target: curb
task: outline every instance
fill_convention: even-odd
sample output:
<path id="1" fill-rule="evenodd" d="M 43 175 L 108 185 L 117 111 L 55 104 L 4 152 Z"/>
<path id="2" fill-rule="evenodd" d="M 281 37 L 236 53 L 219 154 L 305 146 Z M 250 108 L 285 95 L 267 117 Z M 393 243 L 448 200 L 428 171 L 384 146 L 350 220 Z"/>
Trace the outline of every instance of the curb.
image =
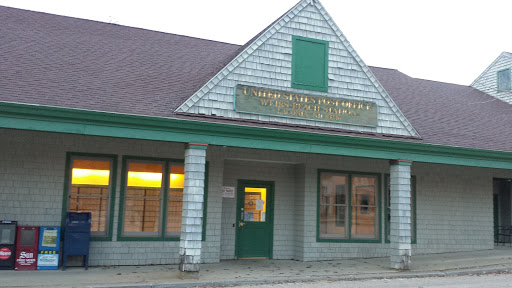
<path id="1" fill-rule="evenodd" d="M 512 266 L 500 268 L 483 269 L 448 270 L 435 272 L 413 273 L 405 273 L 401 272 L 393 274 L 360 275 L 338 276 L 329 276 L 287 279 L 263 280 L 218 281 L 210 282 L 194 282 L 180 283 L 158 284 L 127 285 L 125 286 L 81 286 L 76 288 L 171 288 L 194 287 L 222 287 L 244 285 L 269 284 L 278 283 L 310 282 L 321 281 L 346 281 L 384 279 L 413 278 L 439 277 L 469 275 L 478 275 L 505 272 L 512 272 Z"/>

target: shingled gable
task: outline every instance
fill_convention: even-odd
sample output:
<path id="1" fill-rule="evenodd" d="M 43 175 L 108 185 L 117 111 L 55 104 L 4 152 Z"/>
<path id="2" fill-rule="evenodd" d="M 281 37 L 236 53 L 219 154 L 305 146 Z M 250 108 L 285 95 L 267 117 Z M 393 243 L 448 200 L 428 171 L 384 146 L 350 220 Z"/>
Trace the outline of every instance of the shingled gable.
<path id="1" fill-rule="evenodd" d="M 498 89 L 498 72 L 503 72 L 507 69 L 510 76 L 512 68 L 512 53 L 506 52 L 502 52 L 476 79 L 472 82 L 471 87 L 475 88 L 496 98 L 509 103 L 512 104 L 512 90 L 502 90 Z"/>
<path id="2" fill-rule="evenodd" d="M 176 114 L 187 113 L 217 116 L 296 125 L 304 125 L 366 132 L 418 137 L 419 135 L 350 44 L 319 1 L 303 0 L 296 5 L 241 48 L 238 55 L 186 101 L 175 110 Z M 262 115 L 239 112 L 233 109 L 233 91 L 237 84 L 249 85 L 290 92 L 375 102 L 379 109 L 377 127 L 373 127 Z M 290 87 L 292 48 L 292 39 L 293 35 L 329 41 L 329 87 L 326 93 L 318 93 Z"/>
<path id="3" fill-rule="evenodd" d="M 490 69 L 491 69 L 499 62 L 505 59 L 512 59 L 512 53 L 504 51 L 477 77 L 472 83 L 471 86 L 473 86 L 479 82 L 482 78 L 482 77 L 488 73 Z"/>

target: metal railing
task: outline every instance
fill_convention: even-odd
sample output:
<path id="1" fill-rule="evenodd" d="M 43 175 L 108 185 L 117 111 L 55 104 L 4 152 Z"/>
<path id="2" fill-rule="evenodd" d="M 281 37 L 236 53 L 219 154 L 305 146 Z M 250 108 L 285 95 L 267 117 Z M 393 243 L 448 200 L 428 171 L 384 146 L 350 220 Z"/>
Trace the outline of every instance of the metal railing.
<path id="1" fill-rule="evenodd" d="M 498 226 L 495 235 L 495 243 L 499 245 L 500 244 L 504 244 L 502 245 L 508 244 L 512 246 L 512 226 Z"/>

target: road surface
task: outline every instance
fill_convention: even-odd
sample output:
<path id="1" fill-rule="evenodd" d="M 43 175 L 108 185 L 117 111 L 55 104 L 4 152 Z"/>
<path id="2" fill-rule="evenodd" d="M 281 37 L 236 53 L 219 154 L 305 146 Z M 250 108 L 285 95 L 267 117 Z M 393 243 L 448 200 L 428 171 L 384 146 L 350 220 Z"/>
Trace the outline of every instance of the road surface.
<path id="1" fill-rule="evenodd" d="M 507 287 L 512 287 L 512 272 L 501 272 L 499 273 L 474 275 L 435 277 L 398 278 L 388 279 L 353 280 L 349 281 L 345 280 L 341 281 L 322 281 L 306 282 L 278 283 L 255 285 L 248 285 L 232 286 L 239 288 L 264 288 L 268 287 L 279 288 L 334 288 L 340 287 L 347 288 L 398 288 L 402 287 L 426 288 L 440 287 L 445 288 L 456 288 Z"/>

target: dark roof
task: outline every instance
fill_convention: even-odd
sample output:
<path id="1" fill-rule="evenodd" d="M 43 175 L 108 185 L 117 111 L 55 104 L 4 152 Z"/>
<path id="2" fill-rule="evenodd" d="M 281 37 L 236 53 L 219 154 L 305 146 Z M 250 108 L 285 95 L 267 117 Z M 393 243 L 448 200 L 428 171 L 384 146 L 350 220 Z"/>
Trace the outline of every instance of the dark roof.
<path id="1" fill-rule="evenodd" d="M 168 117 L 172 115 L 172 111 L 210 79 L 234 56 L 239 46 L 225 43 L 117 25 L 4 7 L 0 7 L 1 29 L 0 54 L 1 60 L 0 73 L 1 101 L 16 102 L 134 114 Z"/>
<path id="2" fill-rule="evenodd" d="M 0 28 L 0 101 L 35 104 L 51 106 L 160 117 L 170 117 L 244 125 L 319 132 L 318 127 L 312 127 L 184 114 L 177 115 L 172 112 L 212 77 L 257 37 L 242 46 L 178 35 L 151 31 L 142 29 L 4 7 L 0 7 L 0 17 L 2 24 Z M 412 78 L 396 70 L 370 67 L 375 75 L 423 139 L 416 139 L 332 129 L 319 130 L 323 133 L 390 139 L 389 137 L 410 141 L 444 145 L 507 151 L 512 151 L 512 106 L 470 87 Z"/>
<path id="3" fill-rule="evenodd" d="M 512 105 L 509 104 L 471 87 L 434 81 L 413 78 L 396 70 L 370 67 L 374 74 L 407 118 L 418 132 L 425 142 L 435 144 L 506 151 L 512 151 Z"/>

